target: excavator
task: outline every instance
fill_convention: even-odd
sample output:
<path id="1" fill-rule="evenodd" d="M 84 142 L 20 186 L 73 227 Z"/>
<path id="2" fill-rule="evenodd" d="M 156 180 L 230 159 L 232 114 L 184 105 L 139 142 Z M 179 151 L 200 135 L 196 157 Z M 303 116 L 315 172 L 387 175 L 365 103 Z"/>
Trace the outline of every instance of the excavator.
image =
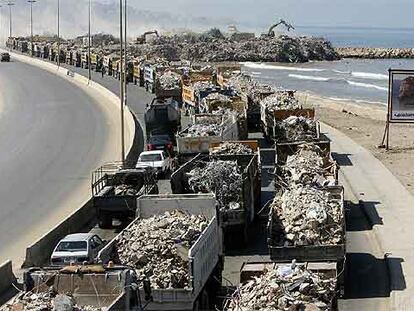
<path id="1" fill-rule="evenodd" d="M 284 25 L 287 29 L 287 31 L 293 30 L 295 29 L 291 24 L 286 22 L 286 21 L 282 19 L 281 18 L 279 22 L 275 24 L 270 27 L 268 33 L 264 35 L 268 37 L 275 37 L 275 33 L 274 29 L 280 25 Z"/>
<path id="2" fill-rule="evenodd" d="M 139 37 L 138 37 L 136 41 L 137 41 L 137 44 L 145 44 L 146 42 L 146 36 L 148 35 L 155 34 L 158 38 L 159 36 L 158 31 L 156 30 L 152 30 L 154 31 L 148 31 L 144 33 Z"/>

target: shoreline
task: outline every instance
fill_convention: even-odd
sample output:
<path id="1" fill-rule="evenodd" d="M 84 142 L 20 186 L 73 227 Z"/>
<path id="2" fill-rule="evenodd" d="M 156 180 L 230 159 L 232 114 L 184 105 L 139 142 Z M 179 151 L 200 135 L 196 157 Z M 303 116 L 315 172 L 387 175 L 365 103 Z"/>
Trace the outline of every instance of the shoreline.
<path id="1" fill-rule="evenodd" d="M 414 48 L 391 48 L 369 47 L 333 47 L 337 54 L 342 58 L 350 58 L 373 59 L 414 59 Z"/>

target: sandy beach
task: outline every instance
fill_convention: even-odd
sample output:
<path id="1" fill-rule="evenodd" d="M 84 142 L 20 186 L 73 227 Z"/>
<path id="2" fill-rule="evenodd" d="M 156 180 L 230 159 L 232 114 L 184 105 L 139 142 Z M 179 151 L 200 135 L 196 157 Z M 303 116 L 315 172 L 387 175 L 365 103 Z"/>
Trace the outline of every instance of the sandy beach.
<path id="1" fill-rule="evenodd" d="M 299 96 L 302 102 L 306 97 L 306 104 L 315 106 L 317 118 L 321 121 L 341 131 L 358 143 L 367 149 L 387 167 L 402 183 L 413 195 L 414 193 L 414 171 L 413 167 L 414 159 L 414 143 L 412 139 L 414 136 L 414 124 L 395 124 L 391 125 L 390 134 L 390 151 L 378 147 L 381 143 L 385 127 L 386 113 L 386 106 L 382 105 L 367 104 L 363 104 L 350 101 L 334 101 L 312 94 L 307 94 L 301 93 Z"/>

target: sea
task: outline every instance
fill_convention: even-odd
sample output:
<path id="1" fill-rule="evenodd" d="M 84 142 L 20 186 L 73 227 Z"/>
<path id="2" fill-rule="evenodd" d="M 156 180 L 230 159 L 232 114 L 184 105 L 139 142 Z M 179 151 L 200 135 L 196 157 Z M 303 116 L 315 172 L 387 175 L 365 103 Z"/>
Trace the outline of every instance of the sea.
<path id="1" fill-rule="evenodd" d="M 275 86 L 309 92 L 334 100 L 351 100 L 363 104 L 381 104 L 386 105 L 388 88 L 388 69 L 414 69 L 414 59 L 382 59 L 378 60 L 342 59 L 344 60 L 329 62 L 325 61 L 296 64 L 268 63 L 243 63 L 245 70 L 258 80 Z M 397 28 L 393 29 L 383 28 L 365 28 L 343 27 L 334 28 L 316 27 L 297 27 L 295 33 L 299 34 L 323 37 L 331 41 L 333 46 L 366 47 L 375 47 L 414 48 L 414 29 Z"/>

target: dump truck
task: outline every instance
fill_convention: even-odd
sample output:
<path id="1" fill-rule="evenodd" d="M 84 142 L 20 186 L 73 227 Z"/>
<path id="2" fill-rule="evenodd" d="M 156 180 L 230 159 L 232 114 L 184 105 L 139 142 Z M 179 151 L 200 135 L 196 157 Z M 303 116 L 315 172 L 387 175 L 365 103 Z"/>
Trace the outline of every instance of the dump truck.
<path id="1" fill-rule="evenodd" d="M 144 61 L 143 59 L 135 58 L 133 61 L 133 81 L 135 85 L 144 86 L 144 71 L 142 70 Z"/>
<path id="2" fill-rule="evenodd" d="M 156 177 L 156 172 L 150 168 L 123 168 L 122 163 L 110 163 L 102 166 L 93 172 L 91 185 L 93 204 L 97 214 L 99 228 L 107 228 L 111 227 L 114 218 L 124 222 L 135 217 L 136 203 L 137 198 L 144 194 L 158 194 L 158 189 Z"/>
<path id="3" fill-rule="evenodd" d="M 112 240 L 100 251 L 98 258 L 104 263 L 111 261 L 118 263 L 117 242 L 122 239 L 124 231 L 134 226 L 142 220 L 157 215 L 161 215 L 167 212 L 178 211 L 193 215 L 203 215 L 208 221 L 208 225 L 188 251 L 183 249 L 181 257 L 188 259 L 188 274 L 190 283 L 187 288 L 176 288 L 162 289 L 151 288 L 151 300 L 144 310 L 155 310 L 159 311 L 164 310 L 212 310 L 209 300 L 214 297 L 217 287 L 221 285 L 221 275 L 224 263 L 222 232 L 216 214 L 216 202 L 212 194 L 186 195 L 167 194 L 158 196 L 150 195 L 141 196 L 137 201 L 136 219 L 131 224 Z M 139 293 L 142 301 L 145 301 L 144 292 L 142 289 Z"/>
<path id="4" fill-rule="evenodd" d="M 152 132 L 165 133 L 171 133 L 173 134 L 178 131 L 181 124 L 181 114 L 178 102 L 172 98 L 154 98 L 150 104 L 146 106 L 144 117 L 147 136 L 150 136 Z"/>
<path id="5" fill-rule="evenodd" d="M 202 114 L 193 115 L 193 123 L 187 127 L 176 135 L 177 147 L 179 162 L 182 163 L 200 153 L 208 153 L 210 144 L 216 142 L 239 140 L 238 123 L 237 114 L 222 115 Z M 198 136 L 191 133 L 191 129 L 195 126 L 203 126 L 203 124 L 217 124 L 220 128 L 220 132 L 216 134 L 210 133 L 208 135 Z"/>
<path id="6" fill-rule="evenodd" d="M 328 310 L 337 310 L 338 288 L 330 286 L 337 284 L 336 280 L 340 275 L 341 271 L 338 271 L 335 263 L 323 262 L 305 262 L 285 263 L 279 263 L 267 261 L 261 262 L 244 262 L 240 270 L 240 283 L 236 293 L 225 301 L 223 310 L 239 310 L 238 306 L 243 307 L 250 303 L 252 298 L 258 304 L 266 304 L 269 300 L 276 304 L 285 302 L 283 295 L 289 296 L 289 302 L 294 302 L 295 298 L 295 293 L 301 292 L 309 297 L 310 303 L 309 310 L 313 310 L 314 305 L 311 301 L 315 299 L 326 304 Z M 312 285 L 321 288 L 322 295 L 316 290 L 302 291 L 299 285 L 304 284 L 308 286 Z M 251 306 L 249 308 L 258 310 L 259 305 Z M 288 286 L 295 282 L 298 286 Z M 280 299 L 274 299 L 275 296 Z M 307 298 L 304 302 L 308 302 Z"/>
<path id="7" fill-rule="evenodd" d="M 12 307 L 18 308 L 19 302 L 18 296 L 32 293 L 35 294 L 47 294 L 51 292 L 57 295 L 66 295 L 72 297 L 74 302 L 77 306 L 84 307 L 104 308 L 109 311 L 142 310 L 136 296 L 139 291 L 132 288 L 134 284 L 142 284 L 136 278 L 134 271 L 128 267 L 109 265 L 100 265 L 84 266 L 77 266 L 57 267 L 31 268 L 24 272 L 23 279 L 24 292 L 20 293 L 14 300 Z"/>
<path id="8" fill-rule="evenodd" d="M 191 84 L 183 84 L 182 89 L 182 97 L 183 105 L 188 113 L 193 114 L 199 113 L 199 106 L 203 98 L 207 97 L 209 94 L 219 92 L 221 87 L 216 86 L 208 81 L 198 81 Z"/>
<path id="9" fill-rule="evenodd" d="M 170 180 L 172 192 L 178 194 L 195 193 L 189 184 L 189 177 L 188 173 L 204 162 L 209 162 L 213 160 L 232 161 L 236 162 L 242 175 L 242 186 L 239 190 L 240 192 L 238 197 L 239 208 L 235 209 L 226 209 L 222 208 L 219 213 L 220 223 L 224 231 L 227 239 L 235 231 L 240 233 L 246 241 L 248 233 L 248 229 L 251 223 L 254 219 L 260 205 L 260 176 L 260 172 L 258 166 L 258 159 L 257 155 L 214 155 L 214 156 L 199 154 L 191 160 L 183 165 L 173 173 Z"/>
<path id="10" fill-rule="evenodd" d="M 330 140 L 325 135 L 321 135 L 319 140 L 308 143 L 309 142 L 277 142 L 275 145 L 275 174 L 280 177 L 282 168 L 286 163 L 288 157 L 293 155 L 297 152 L 301 145 L 306 144 L 311 144 L 315 145 L 319 147 L 322 153 L 321 155 L 323 159 L 323 166 L 322 166 L 325 170 L 325 178 L 335 181 L 335 185 L 338 185 L 338 181 L 339 167 L 333 158 L 330 149 Z M 277 178 L 275 182 L 275 187 L 279 188 L 283 186 L 283 182 L 284 182 L 281 178 Z"/>
<path id="11" fill-rule="evenodd" d="M 268 229 L 268 244 L 271 260 L 277 262 L 290 262 L 294 260 L 305 262 L 331 262 L 336 263 L 338 273 L 339 272 L 343 272 L 345 268 L 346 244 L 346 228 L 345 219 L 344 196 L 344 190 L 342 186 L 335 186 L 331 187 L 320 189 L 329 195 L 329 200 L 336 202 L 340 205 L 340 222 L 336 225 L 341 229 L 340 232 L 341 238 L 339 243 L 333 244 L 296 245 L 290 246 L 282 245 L 283 228 L 281 226 L 280 220 L 270 211 L 267 231 Z M 345 273 L 340 273 L 340 278 L 338 281 L 342 294 L 344 289 L 344 277 Z M 304 210 L 307 210 L 304 205 Z"/>
<path id="12" fill-rule="evenodd" d="M 144 69 L 144 78 L 146 91 L 153 93 L 156 97 L 161 98 L 167 98 L 171 97 L 181 102 L 182 96 L 181 79 L 181 75 L 176 72 L 170 68 L 163 66 L 147 64 Z M 175 81 L 177 82 L 172 85 L 167 85 L 163 83 L 163 75 L 168 75 L 171 77 L 166 80 Z"/>
<path id="13" fill-rule="evenodd" d="M 109 55 L 105 55 L 103 58 L 103 66 L 107 75 L 114 75 L 114 72 L 116 69 L 115 63 L 119 58 L 120 57 L 115 54 L 111 54 Z"/>
<path id="14" fill-rule="evenodd" d="M 266 138 L 270 140 L 273 139 L 277 139 L 278 131 L 277 123 L 291 116 L 304 117 L 314 119 L 315 115 L 315 108 L 305 108 L 301 107 L 297 109 L 271 109 L 265 105 L 261 101 L 260 108 L 260 117 L 262 130 Z M 286 91 L 291 95 L 288 95 L 294 97 L 294 91 Z"/>

